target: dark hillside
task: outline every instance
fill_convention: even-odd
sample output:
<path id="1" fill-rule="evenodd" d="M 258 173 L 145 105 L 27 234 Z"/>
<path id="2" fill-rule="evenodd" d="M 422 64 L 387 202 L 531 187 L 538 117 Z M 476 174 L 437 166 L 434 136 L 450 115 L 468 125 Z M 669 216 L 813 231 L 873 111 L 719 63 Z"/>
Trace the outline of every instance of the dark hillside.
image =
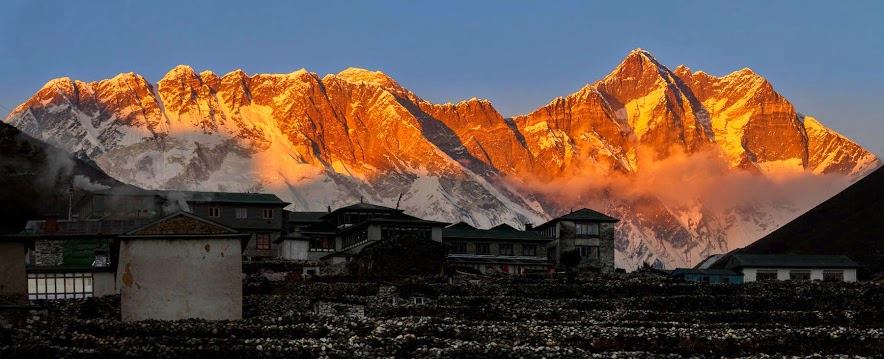
<path id="1" fill-rule="evenodd" d="M 743 253 L 784 253 L 807 254 L 845 254 L 874 273 L 884 272 L 884 170 L 884 166 L 879 168 L 841 192 L 773 232 L 739 251 Z"/>
<path id="2" fill-rule="evenodd" d="M 78 186 L 116 186 L 121 184 L 87 161 L 77 158 L 66 152 L 27 135 L 10 125 L 0 122 L 0 232 L 18 231 L 22 229 L 27 219 L 31 219 L 52 216 L 65 217 L 67 212 L 68 192 L 76 176 L 80 176 Z"/>

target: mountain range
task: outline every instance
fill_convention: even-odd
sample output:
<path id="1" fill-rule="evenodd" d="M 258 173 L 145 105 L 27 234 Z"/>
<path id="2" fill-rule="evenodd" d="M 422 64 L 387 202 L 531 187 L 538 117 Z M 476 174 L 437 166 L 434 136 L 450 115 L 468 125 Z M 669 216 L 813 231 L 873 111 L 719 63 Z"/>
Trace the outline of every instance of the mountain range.
<path id="1" fill-rule="evenodd" d="M 84 82 L 61 77 L 50 81 L 6 117 L 4 121 L 32 136 L 93 161 L 108 174 L 121 181 L 148 188 L 235 191 L 269 191 L 292 203 L 293 210 L 324 210 L 361 200 L 403 208 L 413 215 L 451 222 L 464 221 L 483 228 L 505 223 L 520 227 L 587 206 L 621 219 L 617 227 L 617 265 L 632 269 L 646 262 L 668 268 L 693 264 L 707 255 L 741 247 L 771 231 L 881 165 L 878 157 L 810 116 L 798 112 L 765 78 L 747 68 L 720 77 L 679 65 L 672 71 L 643 49 L 630 52 L 611 73 L 569 95 L 557 98 L 528 114 L 506 118 L 489 101 L 474 98 L 456 103 L 439 104 L 424 100 L 382 72 L 353 68 L 321 77 L 303 69 L 287 74 L 247 74 L 241 69 L 222 75 L 181 65 L 174 68 L 154 84 L 136 73 L 124 73 L 107 80 Z"/>

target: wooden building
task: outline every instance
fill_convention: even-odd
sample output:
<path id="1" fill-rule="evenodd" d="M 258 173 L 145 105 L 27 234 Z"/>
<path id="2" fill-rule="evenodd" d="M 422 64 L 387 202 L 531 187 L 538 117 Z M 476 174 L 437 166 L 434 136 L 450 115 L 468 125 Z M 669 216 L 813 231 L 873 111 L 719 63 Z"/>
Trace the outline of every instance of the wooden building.
<path id="1" fill-rule="evenodd" d="M 499 225 L 490 229 L 478 229 L 464 222 L 460 222 L 443 229 L 442 234 L 443 243 L 448 247 L 448 267 L 454 270 L 462 270 L 475 271 L 483 274 L 492 273 L 524 274 L 532 272 L 547 272 L 554 268 L 554 264 L 547 259 L 547 246 L 552 240 L 538 231 L 522 231 L 505 224 Z"/>
<path id="2" fill-rule="evenodd" d="M 447 223 L 425 220 L 405 214 L 404 210 L 365 203 L 359 203 L 324 212 L 292 212 L 288 214 L 288 234 L 277 241 L 280 249 L 280 257 L 291 260 L 312 261 L 321 261 L 327 265 L 342 265 L 349 262 L 363 251 L 366 247 L 373 246 L 385 241 L 395 241 L 402 238 L 414 239 L 419 243 L 434 242 L 438 244 L 442 243 L 442 228 Z M 380 258 L 379 253 L 373 252 L 372 258 Z M 366 269 L 362 268 L 363 275 Z M 365 255 L 362 260 L 367 260 Z"/>

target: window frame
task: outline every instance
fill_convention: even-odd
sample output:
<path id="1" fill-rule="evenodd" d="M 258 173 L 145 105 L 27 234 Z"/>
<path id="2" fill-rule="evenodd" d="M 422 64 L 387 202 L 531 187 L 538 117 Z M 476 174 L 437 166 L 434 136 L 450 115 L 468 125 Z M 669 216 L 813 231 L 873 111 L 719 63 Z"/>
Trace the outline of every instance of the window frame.
<path id="1" fill-rule="evenodd" d="M 831 269 L 827 269 L 823 271 L 822 275 L 823 281 L 836 282 L 844 282 L 845 280 L 845 271 L 843 270 Z M 834 274 L 838 274 L 838 278 L 832 278 L 830 277 Z"/>
<path id="2" fill-rule="evenodd" d="M 214 207 L 208 207 L 208 217 L 213 218 L 220 218 L 221 216 L 221 207 L 216 207 L 212 206 Z"/>
<path id="3" fill-rule="evenodd" d="M 811 271 L 809 270 L 803 270 L 793 269 L 789 271 L 789 280 L 792 281 L 810 281 L 811 279 Z"/>
<path id="4" fill-rule="evenodd" d="M 591 222 L 586 223 L 575 223 L 575 233 L 577 236 L 592 237 L 598 237 L 600 232 L 600 227 L 599 223 Z"/>
<path id="5" fill-rule="evenodd" d="M 271 235 L 268 233 L 256 233 L 256 244 L 255 248 L 258 250 L 272 250 L 272 244 Z"/>
<path id="6" fill-rule="evenodd" d="M 777 270 L 756 270 L 756 281 L 775 281 L 779 279 L 778 272 Z M 763 277 L 768 275 L 773 276 L 770 278 L 763 278 Z"/>
<path id="7" fill-rule="evenodd" d="M 270 208 L 266 208 L 262 209 L 262 215 L 263 219 L 273 219 L 274 217 L 274 209 Z"/>
<path id="8" fill-rule="evenodd" d="M 454 254 L 463 254 L 467 253 L 467 243 L 463 242 L 452 242 L 450 248 L 451 246 L 451 253 Z"/>
<path id="9" fill-rule="evenodd" d="M 94 293 L 94 276 L 92 272 L 69 272 L 51 273 L 27 273 L 28 300 L 58 300 L 88 298 L 93 297 Z M 50 279 L 52 284 L 50 293 Z"/>
<path id="10" fill-rule="evenodd" d="M 333 238 L 323 237 L 309 239 L 308 246 L 308 251 L 315 252 L 333 252 L 335 249 L 335 242 Z"/>
<path id="11" fill-rule="evenodd" d="M 235 218 L 238 219 L 248 219 L 248 208 L 244 207 L 238 207 L 236 208 L 235 209 Z"/>
<path id="12" fill-rule="evenodd" d="M 504 256 L 510 256 L 514 255 L 514 248 L 513 244 L 498 244 L 498 254 Z M 503 249 L 507 249 L 506 251 Z"/>
<path id="13" fill-rule="evenodd" d="M 475 252 L 478 255 L 490 255 L 491 253 L 490 248 L 490 244 L 488 243 L 476 243 Z M 480 249 L 484 249 L 485 250 L 480 250 Z"/>
<path id="14" fill-rule="evenodd" d="M 599 246 L 587 245 L 580 245 L 575 247 L 580 255 L 581 258 L 591 258 L 600 259 Z"/>
<path id="15" fill-rule="evenodd" d="M 525 244 L 527 245 L 522 245 L 522 255 L 525 256 L 536 256 L 537 254 L 537 245 L 529 245 Z M 529 248 L 531 249 L 529 254 Z"/>

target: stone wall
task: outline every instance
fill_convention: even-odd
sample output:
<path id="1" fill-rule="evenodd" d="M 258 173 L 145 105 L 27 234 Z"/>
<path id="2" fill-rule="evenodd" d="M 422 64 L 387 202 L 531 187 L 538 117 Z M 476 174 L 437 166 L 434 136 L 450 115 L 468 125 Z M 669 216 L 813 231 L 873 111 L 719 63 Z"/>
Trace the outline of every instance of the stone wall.
<path id="1" fill-rule="evenodd" d="M 557 247 L 556 252 L 557 264 L 561 267 L 561 259 L 563 254 L 567 252 L 576 251 L 578 246 L 586 246 L 597 247 L 598 253 L 597 257 L 581 258 L 577 268 L 583 270 L 596 270 L 607 273 L 613 272 L 615 268 L 614 227 L 614 223 L 599 223 L 599 236 L 579 237 L 576 233 L 575 223 L 568 221 L 561 221 L 558 227 L 559 233 L 557 241 L 553 242 Z"/>
<path id="2" fill-rule="evenodd" d="M 611 272 L 616 268 L 615 259 L 615 243 L 614 236 L 615 232 L 614 227 L 615 223 L 601 223 L 600 226 L 599 249 L 601 264 L 604 272 Z"/>
<path id="3" fill-rule="evenodd" d="M 64 246 L 63 241 L 57 240 L 36 240 L 34 250 L 34 264 L 40 266 L 57 266 L 63 264 L 63 248 Z"/>

